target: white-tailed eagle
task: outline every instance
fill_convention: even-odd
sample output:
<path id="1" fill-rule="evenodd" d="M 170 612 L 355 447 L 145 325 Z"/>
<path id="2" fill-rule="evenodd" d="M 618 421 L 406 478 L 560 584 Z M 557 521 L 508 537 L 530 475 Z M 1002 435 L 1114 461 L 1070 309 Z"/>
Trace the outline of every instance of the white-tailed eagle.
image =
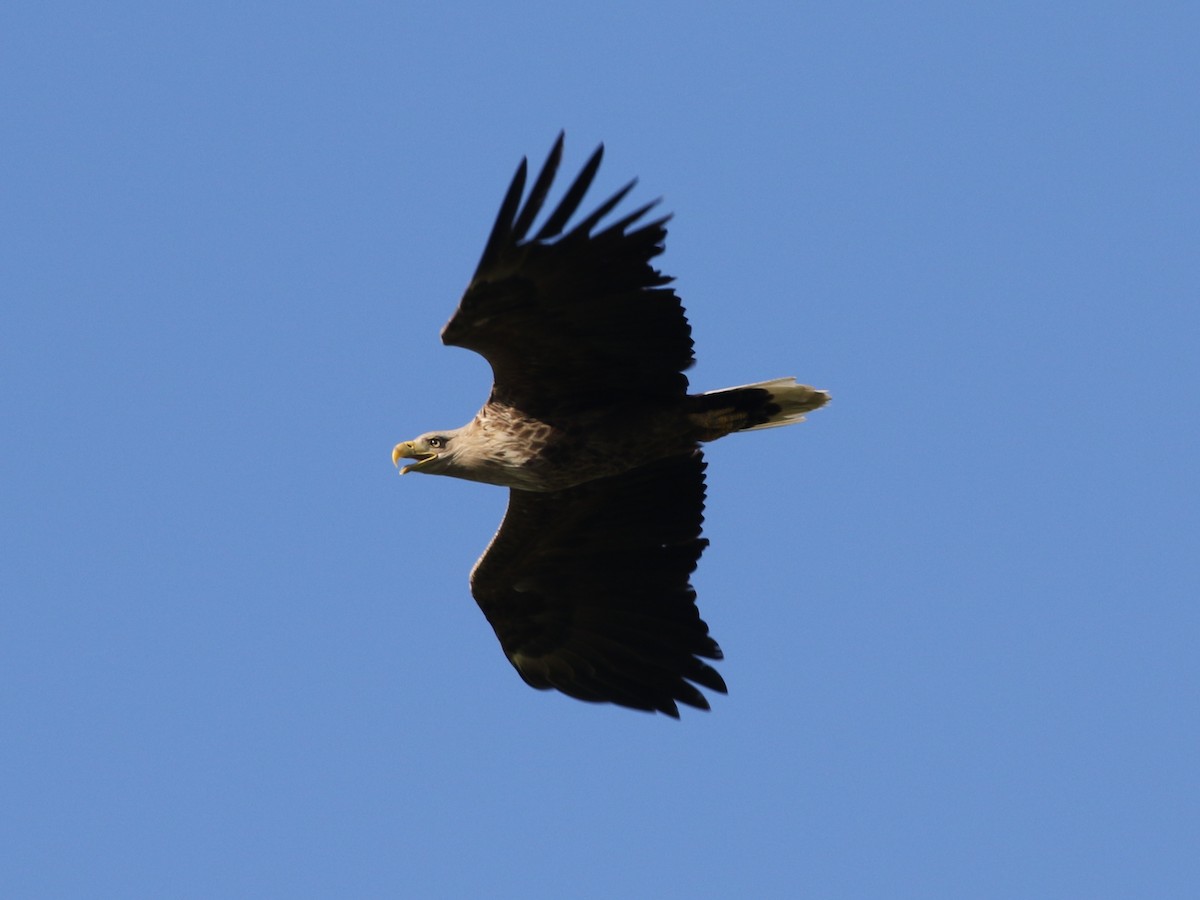
<path id="1" fill-rule="evenodd" d="M 693 343 L 681 301 L 651 260 L 663 251 L 668 216 L 642 223 L 653 202 L 606 224 L 600 224 L 635 184 L 630 183 L 568 230 L 568 226 L 599 168 L 603 147 L 597 149 L 546 220 L 530 235 L 560 163 L 564 138 L 560 135 L 523 204 L 527 165 L 523 159 L 510 185 L 474 276 L 441 336 L 444 344 L 472 349 L 489 360 L 495 380 L 487 402 L 471 422 L 457 429 L 429 432 L 394 447 L 393 462 L 415 460 L 400 471 L 439 474 L 509 487 L 509 506 L 499 530 L 471 573 L 471 590 L 510 661 L 527 684 L 592 702 L 608 702 L 678 717 L 678 703 L 709 709 L 700 687 L 725 694 L 725 681 L 706 661 L 723 657 L 698 612 L 690 577 L 707 542 L 701 537 L 705 492 L 702 444 L 733 433 L 790 424 L 827 402 L 828 394 L 788 378 L 691 395 L 684 372 L 693 362 Z"/>

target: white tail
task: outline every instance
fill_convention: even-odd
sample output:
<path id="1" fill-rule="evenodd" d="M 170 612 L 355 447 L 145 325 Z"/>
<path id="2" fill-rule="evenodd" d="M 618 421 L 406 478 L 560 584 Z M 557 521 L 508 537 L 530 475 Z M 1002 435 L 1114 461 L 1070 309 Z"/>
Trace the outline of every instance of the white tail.
<path id="1" fill-rule="evenodd" d="M 705 395 L 716 395 L 735 392 L 745 389 L 760 389 L 768 391 L 770 396 L 769 403 L 779 407 L 779 411 L 772 413 L 768 420 L 759 424 L 739 429 L 744 431 L 757 430 L 781 426 L 803 421 L 805 413 L 817 409 L 829 401 L 830 395 L 826 392 L 807 385 L 798 384 L 795 378 L 789 377 L 714 391 L 705 392 Z"/>

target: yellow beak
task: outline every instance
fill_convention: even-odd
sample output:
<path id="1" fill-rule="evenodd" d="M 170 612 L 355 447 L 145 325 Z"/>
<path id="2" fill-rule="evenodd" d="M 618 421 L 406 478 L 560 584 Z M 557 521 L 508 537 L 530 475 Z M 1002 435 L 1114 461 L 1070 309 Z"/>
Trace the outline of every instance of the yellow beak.
<path id="1" fill-rule="evenodd" d="M 408 441 L 397 444 L 394 448 L 392 454 L 393 465 L 398 466 L 401 459 L 414 459 L 418 461 L 412 465 L 406 466 L 400 469 L 400 474 L 405 474 L 415 469 L 426 462 L 437 457 L 437 452 L 418 450 L 414 441 Z"/>

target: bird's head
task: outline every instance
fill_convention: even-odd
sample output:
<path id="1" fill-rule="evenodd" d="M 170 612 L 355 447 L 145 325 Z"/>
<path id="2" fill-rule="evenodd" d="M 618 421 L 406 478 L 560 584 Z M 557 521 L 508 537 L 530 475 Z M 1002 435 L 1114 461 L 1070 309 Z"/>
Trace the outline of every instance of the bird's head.
<path id="1" fill-rule="evenodd" d="M 394 447 L 392 457 L 394 465 L 398 466 L 401 459 L 415 460 L 415 462 L 400 469 L 400 474 L 411 472 L 420 472 L 434 474 L 442 472 L 452 464 L 455 452 L 454 441 L 456 434 L 454 430 L 449 432 L 429 432 L 409 441 L 401 442 Z"/>

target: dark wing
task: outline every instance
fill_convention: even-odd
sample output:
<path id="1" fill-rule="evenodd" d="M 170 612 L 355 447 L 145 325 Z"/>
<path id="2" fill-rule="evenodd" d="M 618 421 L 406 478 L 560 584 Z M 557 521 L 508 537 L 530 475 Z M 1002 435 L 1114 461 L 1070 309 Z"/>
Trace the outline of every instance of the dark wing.
<path id="1" fill-rule="evenodd" d="M 603 147 L 598 148 L 540 229 L 532 237 L 528 236 L 548 193 L 562 155 L 563 138 L 561 134 L 522 206 L 527 164 L 522 160 L 505 198 L 474 277 L 442 334 L 443 343 L 475 350 L 490 362 L 494 376 L 493 399 L 546 419 L 598 403 L 679 399 L 688 389 L 683 371 L 693 362 L 691 331 L 678 297 L 650 261 L 662 251 L 667 217 L 635 225 L 655 203 L 642 207 L 597 231 L 593 230 L 635 184 L 631 182 L 564 234 L 565 226 L 579 206 L 600 165 Z"/>
<path id="2" fill-rule="evenodd" d="M 691 682 L 724 694 L 727 688 L 719 673 L 698 658 L 721 659 L 722 654 L 699 615 L 689 579 L 707 542 L 700 537 L 704 500 L 704 462 L 699 450 L 552 494 L 511 490 L 508 510 L 499 531 L 472 574 L 472 592 L 495 631 L 507 656 L 527 683 L 538 689 L 554 688 L 580 700 L 611 703 L 678 716 L 677 702 L 708 710 L 708 701 Z"/>

